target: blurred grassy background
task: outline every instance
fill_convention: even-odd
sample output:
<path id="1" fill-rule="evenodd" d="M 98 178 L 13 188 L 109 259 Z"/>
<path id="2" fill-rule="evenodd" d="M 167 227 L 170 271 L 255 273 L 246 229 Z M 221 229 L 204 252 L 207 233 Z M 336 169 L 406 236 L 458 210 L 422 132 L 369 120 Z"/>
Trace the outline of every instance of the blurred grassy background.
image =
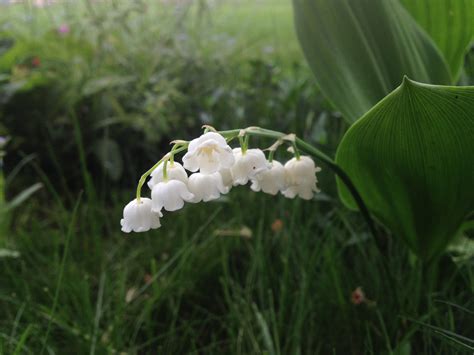
<path id="1" fill-rule="evenodd" d="M 311 203 L 252 193 L 245 187 L 235 188 L 229 195 L 213 203 L 186 206 L 184 210 L 164 216 L 162 229 L 138 235 L 125 235 L 118 229 L 123 207 L 133 196 L 138 177 L 167 151 L 169 140 L 197 136 L 203 123 L 223 129 L 256 125 L 296 133 L 331 155 L 347 126 L 321 95 L 305 63 L 293 31 L 291 2 L 281 0 L 203 1 L 172 2 L 75 1 L 42 8 L 19 4 L 10 7 L 0 6 L 0 135 L 10 136 L 5 163 L 5 194 L 10 201 L 39 181 L 44 187 L 10 212 L 2 214 L 0 293 L 0 353 L 37 353 L 264 354 L 398 354 L 461 353 L 465 351 L 443 333 L 447 331 L 473 338 L 474 276 L 472 244 L 466 239 L 443 260 L 443 272 L 436 287 L 428 291 L 422 268 L 399 242 L 386 233 L 381 254 L 358 215 L 348 211 L 338 202 L 333 176 L 324 168 L 320 179 L 323 192 Z M 354 304 L 351 295 L 361 285 L 368 299 L 360 305 Z"/>
<path id="2" fill-rule="evenodd" d="M 172 3 L 120 2 L 101 3 L 73 2 L 40 9 L 15 5 L 3 19 L 4 47 L 14 44 L 0 59 L 0 68 L 3 75 L 1 100 L 5 103 L 1 114 L 5 132 L 15 137 L 10 146 L 10 162 L 20 161 L 17 153 L 35 152 L 44 168 L 75 181 L 79 172 L 75 167 L 56 163 L 70 160 L 78 154 L 75 145 L 84 145 L 83 159 L 90 159 L 95 176 L 101 166 L 110 179 L 118 181 L 125 176 L 135 182 L 138 172 L 146 169 L 163 148 L 162 142 L 196 133 L 202 124 L 212 124 L 222 129 L 259 124 L 312 136 L 324 144 L 329 140 L 324 127 L 334 123 L 327 116 L 334 115 L 314 84 L 297 44 L 291 22 L 291 6 L 284 2 L 232 2 L 212 5 L 203 1 L 198 3 L 182 2 L 178 6 Z M 77 127 L 81 130 L 81 142 L 77 142 Z M 65 26 L 67 33 L 60 33 L 61 26 Z M 51 150 L 57 156 L 50 160 Z M 7 159 L 7 170 L 12 168 Z M 145 156 L 141 162 L 136 156 Z M 62 150 L 54 149 L 58 144 Z"/>

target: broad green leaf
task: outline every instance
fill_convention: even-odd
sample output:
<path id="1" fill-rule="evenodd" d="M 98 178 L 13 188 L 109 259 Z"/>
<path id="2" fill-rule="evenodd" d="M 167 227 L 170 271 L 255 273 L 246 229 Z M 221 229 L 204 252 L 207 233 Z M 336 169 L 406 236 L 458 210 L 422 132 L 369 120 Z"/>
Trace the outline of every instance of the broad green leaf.
<path id="1" fill-rule="evenodd" d="M 451 84 L 451 79 L 447 65 L 434 43 L 397 0 L 293 0 L 296 30 L 305 55 L 322 91 L 349 122 L 354 122 L 385 96 L 398 86 L 405 74 L 421 82 L 437 84 Z"/>
<path id="2" fill-rule="evenodd" d="M 349 175 L 371 212 L 397 236 L 402 237 L 416 254 L 426 260 L 438 256 L 456 235 L 464 220 L 474 208 L 474 87 L 454 87 L 427 85 L 404 79 L 403 84 L 380 102 L 349 129 L 338 147 L 336 161 Z M 345 187 L 339 183 L 339 190 L 342 201 L 352 208 L 356 207 Z"/>
<path id="3" fill-rule="evenodd" d="M 400 0 L 405 7 L 415 19 L 426 31 L 429 34 L 443 54 L 449 66 L 454 81 L 458 80 L 464 61 L 464 56 L 473 38 L 474 32 L 474 0 Z"/>

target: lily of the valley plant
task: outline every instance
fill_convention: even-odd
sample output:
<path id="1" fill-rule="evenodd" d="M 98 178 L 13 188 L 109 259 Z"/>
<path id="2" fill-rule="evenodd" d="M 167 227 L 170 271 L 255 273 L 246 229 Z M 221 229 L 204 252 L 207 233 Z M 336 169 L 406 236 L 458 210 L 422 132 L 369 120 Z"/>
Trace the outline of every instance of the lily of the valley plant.
<path id="1" fill-rule="evenodd" d="M 125 206 L 121 223 L 123 232 L 144 232 L 161 226 L 160 219 L 165 211 L 170 212 L 179 210 L 187 203 L 205 202 L 217 199 L 223 194 L 227 194 L 233 186 L 250 184 L 250 188 L 256 192 L 260 191 L 273 195 L 280 193 L 289 198 L 299 197 L 306 200 L 312 199 L 315 193 L 319 192 L 316 173 L 321 170 L 309 155 L 319 158 L 335 172 L 353 193 L 355 200 L 359 203 L 361 211 L 371 225 L 370 217 L 357 192 L 343 171 L 325 154 L 293 135 L 255 127 L 218 132 L 210 126 L 204 126 L 205 130 L 201 136 L 188 142 L 180 140 L 173 141 L 173 148 L 140 178 L 135 198 Z M 274 139 L 274 144 L 267 148 L 268 156 L 259 148 L 249 148 L 249 136 L 258 136 Z M 295 157 L 283 164 L 273 158 L 275 151 L 286 143 Z M 141 189 L 149 177 L 147 184 L 151 191 L 151 198 L 141 197 Z M 232 149 L 228 143 L 238 138 L 240 146 Z M 176 160 L 177 155 L 184 152 L 181 164 Z M 301 156 L 300 151 L 310 154 Z"/>
<path id="2" fill-rule="evenodd" d="M 204 135 L 190 141 L 175 141 L 172 149 L 148 171 L 141 178 L 138 185 L 136 198 L 126 205 L 121 222 L 122 232 L 144 232 L 161 226 L 160 221 L 164 211 L 175 211 L 183 208 L 185 202 L 190 203 L 206 202 L 217 199 L 223 194 L 227 194 L 233 186 L 244 185 L 250 182 L 252 191 L 261 191 L 273 195 L 280 193 L 289 198 L 299 197 L 308 200 L 313 198 L 314 193 L 318 192 L 316 173 L 321 170 L 309 156 L 300 155 L 293 135 L 286 135 L 276 132 L 270 134 L 277 138 L 276 142 L 268 149 L 269 153 L 267 158 L 261 149 L 255 148 L 249 149 L 249 136 L 260 132 L 264 137 L 270 132 L 259 128 L 252 128 L 222 132 L 216 132 L 212 127 L 206 126 Z M 291 144 L 294 157 L 284 164 L 273 159 L 274 151 L 285 143 Z M 151 199 L 141 197 L 141 188 L 149 176 L 148 186 L 151 190 Z M 228 143 L 236 138 L 240 139 L 240 147 L 232 149 Z M 176 159 L 176 155 L 185 151 L 181 164 Z M 186 170 L 193 173 L 189 176 Z"/>

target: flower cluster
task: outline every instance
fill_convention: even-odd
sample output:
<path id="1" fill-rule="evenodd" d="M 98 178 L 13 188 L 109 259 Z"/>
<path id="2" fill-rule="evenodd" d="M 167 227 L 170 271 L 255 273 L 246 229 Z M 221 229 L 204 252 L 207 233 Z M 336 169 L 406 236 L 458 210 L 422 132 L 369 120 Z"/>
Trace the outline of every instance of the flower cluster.
<path id="1" fill-rule="evenodd" d="M 300 156 L 296 151 L 294 158 L 283 164 L 273 159 L 273 149 L 267 159 L 263 151 L 259 149 L 247 149 L 248 141 L 239 136 L 241 147 L 232 149 L 227 142 L 236 136 L 227 139 L 218 132 L 210 131 L 189 142 L 177 141 L 172 150 L 141 178 L 137 191 L 137 198 L 128 203 L 124 209 L 121 224 L 123 232 L 144 232 L 161 226 L 160 221 L 163 211 L 175 211 L 183 208 L 185 202 L 192 203 L 205 202 L 217 199 L 223 194 L 227 194 L 233 186 L 245 185 L 250 181 L 252 191 L 261 191 L 275 196 L 279 192 L 288 198 L 298 197 L 308 200 L 313 198 L 314 193 L 318 192 L 316 172 L 321 171 L 309 156 Z M 149 176 L 148 186 L 151 190 L 151 199 L 140 197 L 141 186 Z M 187 150 L 181 164 L 174 159 L 176 153 Z M 186 170 L 193 173 L 189 177 Z"/>

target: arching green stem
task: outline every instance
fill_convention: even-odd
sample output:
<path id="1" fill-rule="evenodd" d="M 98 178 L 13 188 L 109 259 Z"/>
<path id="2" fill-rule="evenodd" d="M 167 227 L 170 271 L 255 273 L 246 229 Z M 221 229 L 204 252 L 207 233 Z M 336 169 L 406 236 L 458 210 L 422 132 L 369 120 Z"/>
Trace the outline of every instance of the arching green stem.
<path id="1" fill-rule="evenodd" d="M 136 192 L 136 198 L 138 202 L 140 202 L 141 190 L 141 189 L 149 175 L 157 168 L 160 164 L 169 159 L 169 155 L 167 154 L 150 168 L 149 170 L 142 175 L 139 181 Z M 178 153 L 187 149 L 188 144 L 183 144 L 182 146 L 178 148 L 173 150 L 173 155 Z"/>
<path id="2" fill-rule="evenodd" d="M 275 151 L 276 150 L 270 150 L 269 153 L 268 157 L 268 161 L 271 163 L 273 160 L 274 155 Z"/>
<path id="3" fill-rule="evenodd" d="M 312 156 L 322 162 L 338 176 L 348 189 L 357 205 L 373 236 L 375 244 L 381 255 L 385 256 L 384 248 L 379 237 L 378 237 L 374 222 L 365 203 L 350 178 L 342 168 L 336 164 L 334 160 L 320 150 L 301 139 L 294 136 L 271 130 L 254 127 L 250 127 L 245 130 L 246 135 L 253 135 L 286 141 L 293 144 L 303 152 Z M 385 258 L 381 259 L 381 266 L 387 276 L 387 284 L 393 293 L 397 293 L 397 282 Z M 217 132 L 226 137 L 237 137 L 242 130 L 232 130 L 228 131 L 223 131 Z M 400 298 L 394 297 L 398 300 Z"/>
<path id="4" fill-rule="evenodd" d="M 163 180 L 166 182 L 168 180 L 167 167 L 169 159 L 165 159 L 163 165 Z"/>
<path id="5" fill-rule="evenodd" d="M 311 145 L 302 140 L 297 137 L 296 142 L 300 149 L 324 162 L 341 180 L 346 186 L 350 192 L 355 201 L 371 232 L 375 238 L 376 232 L 375 225 L 370 215 L 369 211 L 364 202 L 362 198 L 354 185 L 344 170 L 339 166 L 330 158 Z"/>
<path id="6" fill-rule="evenodd" d="M 356 203 L 371 232 L 376 239 L 376 232 L 375 225 L 371 217 L 368 209 L 353 183 L 343 169 L 336 164 L 330 157 L 311 145 L 299 138 L 295 138 L 293 142 L 295 148 L 300 150 L 320 160 L 336 174 L 346 186 L 352 195 Z M 252 135 L 277 139 L 285 139 L 288 135 L 280 132 L 261 128 L 259 127 L 250 127 L 245 130 L 246 135 Z M 226 137 L 231 137 L 238 136 L 241 130 L 237 129 L 238 130 L 221 131 L 217 132 Z"/>
<path id="7" fill-rule="evenodd" d="M 247 150 L 248 146 L 249 135 L 242 136 L 240 135 L 238 136 L 242 154 L 245 154 Z"/>
<path id="8" fill-rule="evenodd" d="M 292 144 L 294 152 L 295 158 L 298 160 L 300 160 L 300 151 L 296 142 L 297 141 L 293 141 Z"/>

